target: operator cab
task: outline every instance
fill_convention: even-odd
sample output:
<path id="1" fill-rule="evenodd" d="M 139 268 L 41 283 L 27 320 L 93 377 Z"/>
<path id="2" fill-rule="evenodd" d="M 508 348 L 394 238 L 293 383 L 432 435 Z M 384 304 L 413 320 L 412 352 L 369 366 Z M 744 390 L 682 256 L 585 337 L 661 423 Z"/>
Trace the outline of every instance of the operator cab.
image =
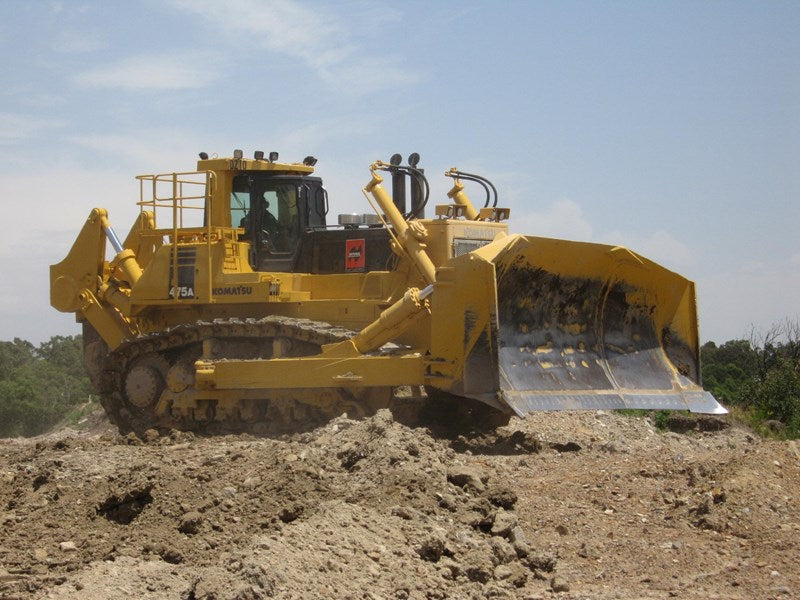
<path id="1" fill-rule="evenodd" d="M 246 173 L 233 177 L 230 201 L 231 225 L 244 229 L 243 239 L 251 242 L 250 259 L 251 266 L 258 271 L 291 271 L 295 264 L 303 233 L 310 230 L 325 229 L 325 195 L 320 178 L 316 177 L 251 173 Z"/>

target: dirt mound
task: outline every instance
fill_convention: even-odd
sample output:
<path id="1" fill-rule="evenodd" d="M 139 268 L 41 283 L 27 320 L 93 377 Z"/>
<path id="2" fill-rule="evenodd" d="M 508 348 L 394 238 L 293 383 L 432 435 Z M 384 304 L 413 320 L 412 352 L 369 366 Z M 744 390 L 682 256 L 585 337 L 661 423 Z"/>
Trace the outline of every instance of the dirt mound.
<path id="1" fill-rule="evenodd" d="M 65 433 L 36 440 L 0 440 L 0 597 L 81 598 L 543 598 L 551 596 L 605 598 L 650 597 L 790 597 L 800 588 L 797 497 L 800 458 L 793 444 L 760 441 L 741 429 L 706 427 L 701 431 L 658 433 L 647 420 L 603 413 L 541 414 L 484 433 L 447 437 L 396 422 L 387 410 L 359 422 L 341 417 L 312 432 L 275 439 L 234 436 L 203 438 L 179 432 L 144 437 Z"/>

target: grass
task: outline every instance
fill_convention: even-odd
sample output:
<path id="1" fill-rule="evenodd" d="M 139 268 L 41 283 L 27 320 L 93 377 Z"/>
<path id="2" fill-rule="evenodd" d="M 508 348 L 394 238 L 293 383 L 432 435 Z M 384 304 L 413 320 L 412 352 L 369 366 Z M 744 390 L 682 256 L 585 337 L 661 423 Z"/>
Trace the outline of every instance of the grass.
<path id="1" fill-rule="evenodd" d="M 784 429 L 776 429 L 764 423 L 777 421 L 766 419 L 751 407 L 745 407 L 733 405 L 727 407 L 733 420 L 748 427 L 764 438 L 783 440 L 795 439 L 797 436 L 791 434 L 792 432 L 784 425 Z"/>
<path id="2" fill-rule="evenodd" d="M 645 417 L 651 417 L 654 425 L 659 431 L 664 431 L 669 429 L 668 423 L 670 414 L 676 411 L 659 410 L 657 411 L 641 409 L 622 409 L 614 411 L 628 417 L 638 418 Z M 686 414 L 689 414 L 688 411 L 682 411 Z"/>
<path id="3" fill-rule="evenodd" d="M 97 410 L 102 408 L 97 398 L 93 395 L 89 395 L 89 400 L 70 409 L 62 420 L 60 425 L 63 426 L 80 427 L 80 421 Z"/>
<path id="4" fill-rule="evenodd" d="M 751 407 L 745 407 L 734 405 L 728 405 L 729 414 L 728 418 L 737 424 L 747 427 L 764 439 L 788 440 L 797 438 L 788 427 L 778 428 L 769 425 L 780 422 L 768 420 Z M 692 413 L 686 411 L 620 409 L 616 412 L 625 416 L 635 418 L 650 417 L 655 428 L 660 431 L 670 431 L 670 416 L 680 414 L 690 417 Z"/>

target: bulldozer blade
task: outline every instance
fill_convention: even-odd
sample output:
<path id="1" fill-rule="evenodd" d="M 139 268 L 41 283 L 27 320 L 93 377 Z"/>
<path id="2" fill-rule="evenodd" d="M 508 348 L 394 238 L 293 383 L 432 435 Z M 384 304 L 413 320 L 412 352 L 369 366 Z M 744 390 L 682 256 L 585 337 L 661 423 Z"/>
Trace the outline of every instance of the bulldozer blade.
<path id="1" fill-rule="evenodd" d="M 524 236 L 510 236 L 475 252 L 494 264 L 497 304 L 492 335 L 497 369 L 495 404 L 498 400 L 519 416 L 538 410 L 607 409 L 668 409 L 717 414 L 728 413 L 701 385 L 694 283 L 622 247 Z M 485 390 L 476 398 L 487 400 Z"/>

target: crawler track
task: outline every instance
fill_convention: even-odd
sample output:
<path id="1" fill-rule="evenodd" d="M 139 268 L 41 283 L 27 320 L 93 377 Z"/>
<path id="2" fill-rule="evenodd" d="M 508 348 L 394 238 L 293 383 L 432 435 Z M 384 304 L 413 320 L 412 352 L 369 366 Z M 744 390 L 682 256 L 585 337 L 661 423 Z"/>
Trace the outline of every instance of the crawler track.
<path id="1" fill-rule="evenodd" d="M 247 410 L 232 419 L 228 413 L 223 419 L 215 414 L 215 401 L 210 401 L 190 414 L 170 409 L 159 416 L 155 410 L 158 398 L 165 388 L 179 394 L 193 389 L 192 364 L 202 353 L 203 341 L 210 341 L 213 359 L 262 359 L 275 357 L 276 340 L 282 357 L 312 356 L 320 351 L 322 345 L 342 341 L 354 335 L 352 331 L 320 322 L 279 316 L 270 316 L 262 319 L 229 319 L 180 325 L 167 331 L 146 335 L 126 342 L 107 355 L 99 381 L 102 403 L 111 421 L 124 433 L 132 431 L 140 434 L 149 428 L 190 430 L 202 433 L 252 432 L 264 433 L 312 427 L 322 419 L 357 405 L 348 391 L 336 389 L 319 391 L 327 396 L 325 402 L 306 403 L 289 397 L 304 395 L 282 391 L 278 386 L 266 393 L 264 398 L 255 398 L 250 394 L 239 402 L 247 404 Z"/>

